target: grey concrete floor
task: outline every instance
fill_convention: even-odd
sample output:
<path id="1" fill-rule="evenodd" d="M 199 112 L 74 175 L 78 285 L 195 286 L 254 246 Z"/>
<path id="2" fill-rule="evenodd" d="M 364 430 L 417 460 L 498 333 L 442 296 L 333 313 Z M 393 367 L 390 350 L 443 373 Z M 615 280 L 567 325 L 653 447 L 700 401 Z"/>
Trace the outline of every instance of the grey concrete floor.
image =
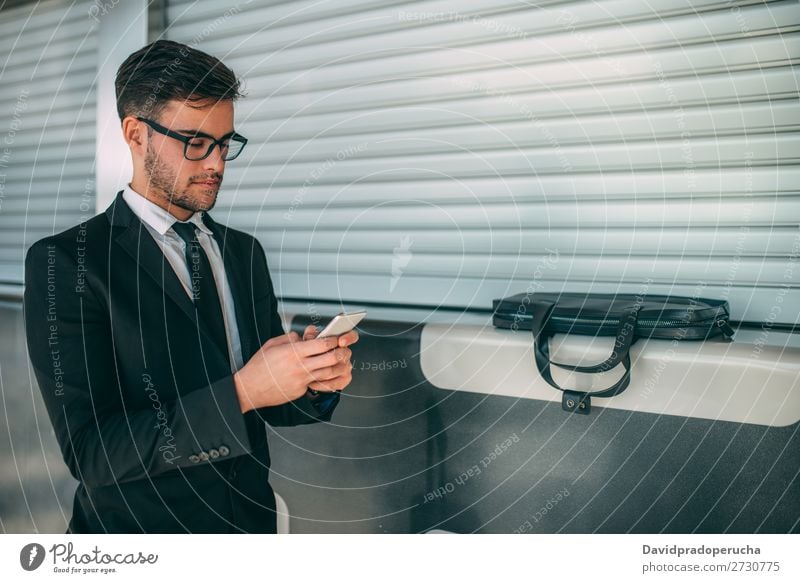
<path id="1" fill-rule="evenodd" d="M 77 483 L 72 477 L 62 459 L 52 427 L 29 362 L 26 346 L 21 302 L 1 301 L 0 306 L 0 416 L 2 423 L 0 434 L 0 530 L 4 533 L 64 533 L 72 511 L 72 498 Z"/>

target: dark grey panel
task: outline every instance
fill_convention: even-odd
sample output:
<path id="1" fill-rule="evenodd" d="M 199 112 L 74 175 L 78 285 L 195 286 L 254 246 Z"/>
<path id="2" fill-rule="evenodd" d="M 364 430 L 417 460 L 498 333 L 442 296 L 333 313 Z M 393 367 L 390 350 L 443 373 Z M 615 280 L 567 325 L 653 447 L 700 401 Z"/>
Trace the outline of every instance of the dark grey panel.
<path id="1" fill-rule="evenodd" d="M 591 416 L 566 415 L 557 403 L 439 390 L 425 381 L 418 364 L 420 326 L 374 321 L 361 325 L 361 340 L 354 348 L 354 382 L 344 393 L 332 424 L 292 428 L 271 432 L 272 484 L 290 505 L 293 532 L 421 532 L 435 527 L 460 532 L 614 533 L 621 532 L 797 532 L 800 519 L 800 438 L 797 425 L 777 428 L 596 408 Z M 299 331 L 312 320 L 297 316 L 292 328 Z"/>

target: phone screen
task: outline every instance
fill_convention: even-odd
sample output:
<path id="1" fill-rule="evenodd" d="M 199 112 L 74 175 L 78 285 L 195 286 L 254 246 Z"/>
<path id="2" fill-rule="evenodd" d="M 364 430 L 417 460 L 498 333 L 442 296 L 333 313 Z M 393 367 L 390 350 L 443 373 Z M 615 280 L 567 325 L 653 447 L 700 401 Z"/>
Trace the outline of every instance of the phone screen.
<path id="1" fill-rule="evenodd" d="M 366 311 L 358 311 L 360 312 L 347 313 L 343 313 L 336 316 L 320 333 L 317 337 L 322 338 L 330 336 L 338 336 L 346 333 L 353 329 L 366 315 Z"/>

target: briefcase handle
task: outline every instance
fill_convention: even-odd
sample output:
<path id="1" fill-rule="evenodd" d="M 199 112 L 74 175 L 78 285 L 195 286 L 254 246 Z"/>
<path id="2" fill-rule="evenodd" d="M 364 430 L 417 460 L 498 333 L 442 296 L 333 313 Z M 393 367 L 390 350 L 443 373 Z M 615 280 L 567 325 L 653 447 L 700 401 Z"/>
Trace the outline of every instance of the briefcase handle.
<path id="1" fill-rule="evenodd" d="M 636 329 L 640 307 L 636 305 L 626 308 L 623 312 L 618 325 L 614 348 L 610 356 L 600 364 L 584 366 L 553 362 L 550 360 L 548 339 L 555 333 L 548 323 L 557 303 L 545 300 L 533 300 L 532 305 L 532 332 L 536 365 L 542 377 L 553 387 L 565 393 L 562 403 L 564 409 L 585 413 L 589 413 L 589 397 L 610 397 L 621 393 L 629 386 L 631 373 L 630 348 L 636 340 Z M 581 392 L 562 388 L 552 377 L 551 366 L 583 373 L 597 373 L 611 370 L 620 364 L 624 367 L 625 373 L 612 387 L 588 392 Z"/>

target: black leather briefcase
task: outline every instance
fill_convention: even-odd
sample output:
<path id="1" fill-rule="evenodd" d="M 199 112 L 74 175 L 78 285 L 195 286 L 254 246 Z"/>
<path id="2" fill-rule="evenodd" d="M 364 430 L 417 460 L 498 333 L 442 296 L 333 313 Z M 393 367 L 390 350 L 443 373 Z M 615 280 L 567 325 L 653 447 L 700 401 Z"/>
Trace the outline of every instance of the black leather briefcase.
<path id="1" fill-rule="evenodd" d="M 550 385 L 563 392 L 562 406 L 564 410 L 585 414 L 590 412 L 590 397 L 611 397 L 624 391 L 630 383 L 631 374 L 630 347 L 642 337 L 679 340 L 701 340 L 717 337 L 729 342 L 734 334 L 729 324 L 728 301 L 675 296 L 622 294 L 548 293 L 521 293 L 493 302 L 493 323 L 495 327 L 516 330 L 528 330 L 532 332 L 536 365 L 541 375 Z M 555 333 L 577 334 L 595 336 L 616 336 L 614 348 L 608 359 L 596 365 L 581 366 L 552 362 L 549 355 L 548 339 Z M 624 367 L 625 374 L 610 388 L 587 392 L 574 391 L 561 388 L 553 378 L 549 367 L 554 366 L 581 373 L 598 373 L 610 370 L 620 364 Z"/>

